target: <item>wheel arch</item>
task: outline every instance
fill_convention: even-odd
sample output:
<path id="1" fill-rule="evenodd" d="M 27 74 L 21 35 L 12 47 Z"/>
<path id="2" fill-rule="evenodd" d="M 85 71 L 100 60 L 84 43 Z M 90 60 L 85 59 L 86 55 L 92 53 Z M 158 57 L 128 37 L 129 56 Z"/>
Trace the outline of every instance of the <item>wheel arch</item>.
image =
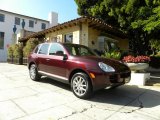
<path id="1" fill-rule="evenodd" d="M 30 69 L 30 67 L 33 63 L 34 64 L 37 66 L 35 62 L 30 62 L 28 65 L 28 69 Z"/>
<path id="2" fill-rule="evenodd" d="M 71 80 L 74 74 L 77 73 L 81 72 L 86 74 L 89 78 L 89 79 L 91 83 L 93 88 L 93 85 L 92 80 L 90 76 L 85 70 L 81 69 L 75 69 L 70 73 L 69 78 L 69 83 L 71 83 Z"/>

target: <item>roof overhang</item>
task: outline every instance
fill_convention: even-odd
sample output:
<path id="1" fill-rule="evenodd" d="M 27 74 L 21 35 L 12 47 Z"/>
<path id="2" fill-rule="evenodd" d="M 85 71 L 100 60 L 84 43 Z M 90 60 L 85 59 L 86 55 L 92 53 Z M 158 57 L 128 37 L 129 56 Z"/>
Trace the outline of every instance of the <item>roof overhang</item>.
<path id="1" fill-rule="evenodd" d="M 82 24 L 80 23 L 88 22 L 88 26 L 95 29 L 103 31 L 107 31 L 109 33 L 120 37 L 124 37 L 125 36 L 122 32 L 115 28 L 107 24 L 103 21 L 92 17 L 84 16 L 76 19 L 70 20 L 72 21 L 65 22 L 61 24 L 59 24 L 50 28 L 46 29 L 42 31 L 40 31 L 36 33 L 34 33 L 23 38 L 19 39 L 19 42 L 24 42 L 31 38 L 39 38 L 43 36 L 45 36 L 45 34 L 58 31 L 59 30 L 70 27 L 78 25 Z"/>

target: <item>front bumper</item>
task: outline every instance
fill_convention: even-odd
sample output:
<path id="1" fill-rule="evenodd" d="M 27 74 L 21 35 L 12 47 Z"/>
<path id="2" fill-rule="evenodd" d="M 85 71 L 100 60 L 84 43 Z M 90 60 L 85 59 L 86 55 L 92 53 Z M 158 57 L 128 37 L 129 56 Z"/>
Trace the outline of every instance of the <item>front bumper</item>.
<path id="1" fill-rule="evenodd" d="M 109 76 L 109 81 L 112 83 L 128 83 L 130 81 L 131 77 L 131 73 L 130 72 L 126 72 L 124 73 L 116 73 L 112 75 Z"/>
<path id="2" fill-rule="evenodd" d="M 93 79 L 92 80 L 93 89 L 95 90 L 103 88 L 110 86 L 119 85 L 117 84 L 122 85 L 129 82 L 131 78 L 131 72 L 129 71 L 125 71 L 127 72 L 115 73 L 93 73 L 95 74 L 95 78 Z"/>

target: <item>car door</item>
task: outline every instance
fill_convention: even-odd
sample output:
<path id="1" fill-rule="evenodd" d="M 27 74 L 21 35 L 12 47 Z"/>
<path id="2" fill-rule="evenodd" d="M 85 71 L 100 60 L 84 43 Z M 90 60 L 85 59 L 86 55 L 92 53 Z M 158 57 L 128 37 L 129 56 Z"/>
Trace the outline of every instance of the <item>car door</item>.
<path id="1" fill-rule="evenodd" d="M 38 63 L 37 61 L 38 71 L 45 73 L 48 71 L 47 65 L 48 59 L 48 52 L 49 44 L 47 43 L 43 43 L 45 44 L 42 44 L 38 52 L 37 59 Z"/>
<path id="2" fill-rule="evenodd" d="M 49 72 L 51 76 L 52 74 L 52 77 L 58 78 L 63 80 L 67 80 L 66 74 L 67 68 L 66 69 L 67 61 L 65 60 L 63 60 L 65 51 L 62 45 L 58 43 L 52 43 L 50 47 L 48 59 L 49 59 L 48 64 L 48 74 Z"/>

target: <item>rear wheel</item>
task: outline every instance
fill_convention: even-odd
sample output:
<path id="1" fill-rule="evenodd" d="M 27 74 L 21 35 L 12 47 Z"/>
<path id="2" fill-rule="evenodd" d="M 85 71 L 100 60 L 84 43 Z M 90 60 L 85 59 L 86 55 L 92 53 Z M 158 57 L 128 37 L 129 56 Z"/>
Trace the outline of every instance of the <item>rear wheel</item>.
<path id="1" fill-rule="evenodd" d="M 85 99 L 90 98 L 93 92 L 92 89 L 92 87 L 90 79 L 85 73 L 78 73 L 74 74 L 71 80 L 71 87 L 74 94 L 76 96 L 79 98 Z"/>
<path id="2" fill-rule="evenodd" d="M 30 78 L 35 81 L 39 81 L 40 79 L 40 75 L 38 73 L 37 68 L 35 64 L 32 64 L 29 69 Z"/>

